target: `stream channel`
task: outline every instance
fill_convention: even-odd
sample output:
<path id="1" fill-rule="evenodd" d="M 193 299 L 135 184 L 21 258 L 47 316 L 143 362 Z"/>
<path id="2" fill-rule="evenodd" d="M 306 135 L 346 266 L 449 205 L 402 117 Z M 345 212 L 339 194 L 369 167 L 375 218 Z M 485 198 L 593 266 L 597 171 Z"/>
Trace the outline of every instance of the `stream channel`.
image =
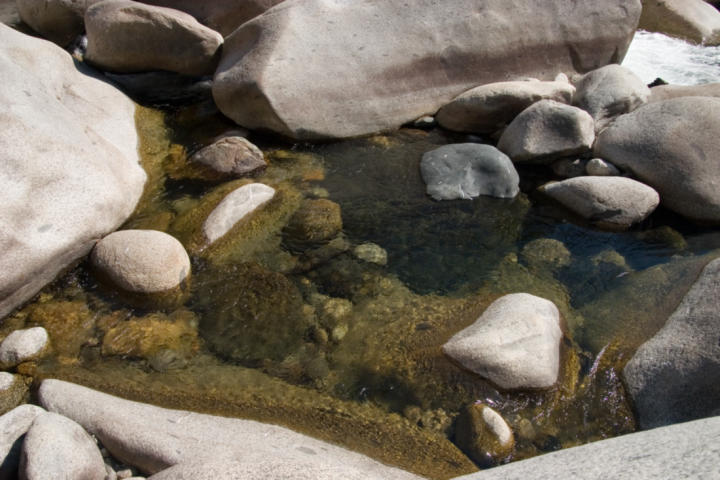
<path id="1" fill-rule="evenodd" d="M 252 180 L 272 185 L 279 192 L 275 199 L 218 245 L 204 250 L 194 242 L 204 217 L 227 192 L 251 180 L 217 181 L 187 163 L 187 156 L 233 126 L 206 102 L 182 108 L 140 108 L 137 115 L 144 165 L 150 176 L 144 199 L 124 228 L 153 228 L 180 238 L 192 256 L 193 272 L 189 294 L 181 306 L 139 308 L 98 284 L 85 263 L 77 266 L 3 323 L 1 333 L 36 325 L 45 326 L 54 342 L 54 354 L 36 366 L 35 378 L 62 378 L 128 398 L 166 406 L 278 423 L 345 446 L 431 478 L 450 478 L 478 468 L 454 445 L 454 423 L 465 406 L 480 401 L 498 410 L 515 430 L 516 452 L 503 463 L 636 430 L 634 416 L 622 385 L 621 370 L 635 349 L 660 328 L 709 259 L 718 255 L 720 231 L 697 227 L 662 209 L 628 232 L 612 233 L 592 229 L 534 192 L 536 187 L 553 178 L 550 171 L 519 167 L 522 194 L 512 200 L 489 199 L 436 202 L 427 197 L 418 166 L 423 153 L 444 144 L 468 141 L 463 135 L 406 128 L 391 134 L 321 145 L 281 144 L 276 138 L 250 136 L 266 155 L 269 168 Z M 472 323 L 495 298 L 522 291 L 552 300 L 561 311 L 565 325 L 560 382 L 549 391 L 505 392 L 447 360 L 439 349 L 450 336 Z M 718 49 L 692 47 L 659 35 L 640 33 L 625 63 L 649 82 L 657 76 L 678 84 L 718 81 Z M 285 224 L 303 199 L 327 198 L 341 207 L 343 232 L 327 245 L 297 244 Z"/>

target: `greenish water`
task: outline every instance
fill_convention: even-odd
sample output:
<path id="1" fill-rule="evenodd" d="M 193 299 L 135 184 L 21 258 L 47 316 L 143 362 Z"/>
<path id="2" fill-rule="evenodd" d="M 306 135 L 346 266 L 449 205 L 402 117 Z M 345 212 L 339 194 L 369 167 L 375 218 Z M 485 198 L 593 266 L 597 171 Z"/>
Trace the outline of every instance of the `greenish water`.
<path id="1" fill-rule="evenodd" d="M 218 181 L 187 162 L 187 155 L 232 126 L 202 104 L 164 116 L 147 109 L 138 114 L 144 160 L 150 179 L 143 202 L 124 228 L 156 228 L 180 238 L 192 256 L 193 272 L 190 295 L 173 308 L 138 308 L 97 282 L 85 264 L 79 266 L 4 323 L 2 334 L 29 324 L 46 326 L 56 353 L 41 364 L 25 366 L 35 378 L 60 377 L 131 398 L 164 405 L 280 423 L 344 445 L 432 478 L 449 478 L 477 468 L 454 444 L 455 421 L 464 407 L 479 400 L 499 410 L 516 432 L 516 449 L 504 462 L 632 431 L 636 425 L 618 373 L 633 350 L 659 329 L 720 243 L 720 234 L 690 226 L 662 211 L 631 232 L 606 233 L 583 226 L 562 209 L 533 194 L 534 187 L 551 178 L 544 171 L 520 170 L 523 193 L 512 201 L 482 198 L 471 201 L 436 202 L 426 197 L 418 166 L 423 153 L 440 145 L 464 140 L 435 131 L 405 130 L 389 135 L 322 145 L 285 145 L 264 137 L 252 138 L 268 156 L 269 168 L 252 179 L 275 187 L 279 195 L 215 246 L 206 249 L 198 232 L 203 220 L 226 193 L 250 180 Z M 559 385 L 544 392 L 505 392 L 448 361 L 439 349 L 451 335 L 473 322 L 490 302 L 501 295 L 524 290 L 556 302 L 567 325 L 562 351 L 563 363 Z M 298 246 L 285 227 L 304 199 L 327 198 L 341 206 L 343 230 L 332 242 Z M 371 242 L 387 252 L 387 265 L 366 262 L 353 253 L 354 247 Z"/>

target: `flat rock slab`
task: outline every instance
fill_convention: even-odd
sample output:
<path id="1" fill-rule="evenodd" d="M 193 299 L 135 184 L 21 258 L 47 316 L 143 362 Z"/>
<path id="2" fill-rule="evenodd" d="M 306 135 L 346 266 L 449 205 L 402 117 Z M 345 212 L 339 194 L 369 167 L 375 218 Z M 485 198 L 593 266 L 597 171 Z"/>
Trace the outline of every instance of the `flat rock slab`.
<path id="1" fill-rule="evenodd" d="M 241 220 L 269 201 L 274 197 L 275 193 L 274 189 L 266 185 L 258 183 L 253 183 L 238 188 L 226 196 L 210 214 L 203 225 L 203 232 L 208 243 L 211 244 L 222 237 L 227 233 Z"/>
<path id="2" fill-rule="evenodd" d="M 637 411 L 640 425 L 645 429 L 712 415 L 720 408 L 720 346 L 718 342 L 720 327 L 720 311 L 717 306 L 720 295 L 720 260 L 714 260 L 707 265 L 700 276 L 661 330 L 639 348 L 624 370 L 625 380 Z"/>
<path id="3" fill-rule="evenodd" d="M 455 478 L 454 480 L 543 480 L 551 478 L 585 480 L 609 479 L 620 480 L 646 480 L 669 479 L 701 480 L 720 478 L 720 468 L 717 461 L 720 456 L 720 416 L 706 419 L 627 435 L 543 455 L 476 473 Z"/>
<path id="4" fill-rule="evenodd" d="M 519 177 L 511 160 L 497 148 L 487 145 L 467 143 L 446 145 L 424 154 L 420 164 L 422 177 L 427 185 L 427 193 L 436 200 L 471 199 L 481 195 L 503 198 L 514 198 L 519 192 Z"/>
<path id="5" fill-rule="evenodd" d="M 648 217 L 655 209 L 660 201 L 658 193 L 650 187 L 634 180 L 622 177 L 611 177 L 589 176 L 587 177 L 578 177 L 558 182 L 553 182 L 540 187 L 540 191 L 557 201 L 570 210 L 597 226 L 612 230 L 624 230 Z"/>
<path id="6" fill-rule="evenodd" d="M 0 250 L 0 318 L 30 298 L 67 266 L 89 252 L 97 239 L 118 228 L 132 212 L 143 191 L 146 176 L 139 164 L 133 102 L 113 87 L 78 70 L 69 54 L 50 42 L 30 37 L 0 24 L 0 104 L 3 108 L 0 118 L 0 205 Z"/>
<path id="7" fill-rule="evenodd" d="M 560 70 L 567 73 L 584 72 L 622 60 L 633 36 L 641 10 L 640 0 L 562 0 L 544 3 L 541 8 L 524 0 L 462 0 L 450 2 L 418 0 L 410 4 L 389 0 L 350 2 L 343 0 L 287 0 L 241 26 L 227 38 L 213 86 L 214 100 L 223 113 L 246 128 L 270 130 L 292 138 L 311 140 L 352 137 L 395 128 L 435 111 L 462 93 L 480 85 L 526 77 L 553 79 Z"/>
<path id="8" fill-rule="evenodd" d="M 559 158 L 589 152 L 595 139 L 595 127 L 593 119 L 588 113 L 581 109 L 550 100 L 543 100 L 533 104 L 517 116 L 504 131 L 498 142 L 498 148 L 509 156 L 515 163 L 533 163 L 548 164 Z"/>
<path id="9" fill-rule="evenodd" d="M 35 405 L 26 404 L 17 407 L 0 417 L 0 480 L 16 480 L 22 445 L 22 440 L 37 416 L 45 412 L 45 410 Z"/>
<path id="10" fill-rule="evenodd" d="M 649 103 L 626 115 L 621 116 L 599 135 L 593 151 L 596 155 L 631 173 L 640 181 L 654 188 L 660 195 L 662 205 L 688 218 L 705 223 L 720 223 L 720 161 L 720 144 L 717 140 L 717 134 L 720 130 L 720 99 L 704 97 L 683 97 L 659 102 Z"/>
<path id="11" fill-rule="evenodd" d="M 464 367 L 488 379 L 503 389 L 534 388 L 547 388 L 556 383 L 558 377 L 560 357 L 559 349 L 562 332 L 560 326 L 560 315 L 556 306 L 548 300 L 525 293 L 517 293 L 504 296 L 492 303 L 478 319 L 475 323 L 453 336 L 443 347 L 444 353 Z"/>
<path id="12" fill-rule="evenodd" d="M 45 412 L 38 415 L 26 434 L 21 453 L 19 472 L 18 480 L 104 480 L 106 473 L 104 461 L 95 441 L 85 432 L 81 426 L 66 417 L 50 412 Z"/>
<path id="13" fill-rule="evenodd" d="M 462 94 L 440 109 L 437 113 L 435 118 L 442 127 L 453 131 L 490 134 L 501 129 L 511 122 L 518 114 L 537 101 L 548 99 L 568 104 L 572 103 L 575 87 L 568 82 L 556 81 L 551 82 L 533 81 L 511 81 L 486 84 L 472 89 Z"/>
<path id="14" fill-rule="evenodd" d="M 88 41 L 88 47 L 85 57 L 88 62 L 104 70 L 127 73 L 154 70 L 163 70 L 191 76 L 209 75 L 213 73 L 219 59 L 219 52 L 224 40 L 219 33 L 202 25 L 190 15 L 175 9 L 152 6 L 129 0 L 105 0 L 88 8 L 84 17 Z"/>
<path id="15" fill-rule="evenodd" d="M 282 459 L 290 471 L 295 464 L 299 471 L 311 464 L 315 471 L 338 472 L 336 478 L 345 478 L 344 471 L 348 472 L 348 478 L 355 478 L 355 472 L 362 472 L 365 479 L 419 479 L 419 477 L 399 469 L 386 466 L 360 454 L 303 435 L 282 427 L 246 420 L 212 416 L 185 411 L 171 410 L 122 399 L 70 383 L 52 379 L 43 381 L 38 392 L 40 403 L 49 410 L 60 413 L 74 420 L 98 437 L 102 443 L 116 458 L 149 474 L 154 474 L 175 465 L 211 460 L 225 462 L 231 460 L 250 464 L 257 463 L 267 465 L 272 459 Z"/>

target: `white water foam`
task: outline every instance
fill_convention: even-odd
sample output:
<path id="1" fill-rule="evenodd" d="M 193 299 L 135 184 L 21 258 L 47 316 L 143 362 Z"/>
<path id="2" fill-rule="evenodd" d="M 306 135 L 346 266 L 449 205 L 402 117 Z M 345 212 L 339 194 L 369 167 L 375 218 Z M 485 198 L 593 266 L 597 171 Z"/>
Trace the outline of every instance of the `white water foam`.
<path id="1" fill-rule="evenodd" d="M 671 84 L 684 85 L 694 85 L 708 83 L 720 82 L 720 47 L 708 47 L 695 45 L 657 33 L 637 31 L 622 65 L 631 70 L 647 83 L 654 81 L 658 77 Z"/>

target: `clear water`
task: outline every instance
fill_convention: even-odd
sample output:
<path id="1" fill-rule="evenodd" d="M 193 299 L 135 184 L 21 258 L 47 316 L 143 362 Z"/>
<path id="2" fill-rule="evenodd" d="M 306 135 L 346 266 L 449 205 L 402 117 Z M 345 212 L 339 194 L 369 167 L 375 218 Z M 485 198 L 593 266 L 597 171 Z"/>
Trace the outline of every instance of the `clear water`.
<path id="1" fill-rule="evenodd" d="M 656 78 L 660 78 L 671 84 L 684 85 L 693 85 L 720 82 L 720 47 L 708 47 L 696 45 L 658 33 L 638 31 L 622 64 L 634 72 L 647 83 L 653 82 Z"/>
<path id="2" fill-rule="evenodd" d="M 478 468 L 454 445 L 455 422 L 464 407 L 480 400 L 500 411 L 516 432 L 516 450 L 502 463 L 635 430 L 634 419 L 620 379 L 620 370 L 635 348 L 658 330 L 720 244 L 720 232 L 694 226 L 661 209 L 631 232 L 611 233 L 595 230 L 534 193 L 537 186 L 553 177 L 545 170 L 521 169 L 522 193 L 515 199 L 436 202 L 427 197 L 417 166 L 424 151 L 466 138 L 439 132 L 404 129 L 394 134 L 322 145 L 289 145 L 264 137 L 251 138 L 268 156 L 270 167 L 253 179 L 276 187 L 279 197 L 215 248 L 202 249 L 196 232 L 203 219 L 224 194 L 247 180 L 218 183 L 187 163 L 188 154 L 231 126 L 210 107 L 199 105 L 166 114 L 144 109 L 138 118 L 150 182 L 140 207 L 123 228 L 153 228 L 169 232 L 183 242 L 193 258 L 192 288 L 183 304 L 168 308 L 137 308 L 96 282 L 87 265 L 80 265 L 1 326 L 0 334 L 29 325 L 45 325 L 53 341 L 56 354 L 37 366 L 25 366 L 33 376 L 63 378 L 141 401 L 278 423 L 330 440 L 432 478 L 450 478 Z M 496 297 L 523 290 L 555 301 L 562 313 L 567 333 L 562 346 L 563 365 L 557 387 L 541 392 L 505 392 L 448 361 L 439 348 L 453 334 L 473 322 Z M 341 205 L 343 233 L 330 245 L 309 247 L 302 252 L 288 246 L 285 224 L 304 198 L 327 198 Z M 353 247 L 370 242 L 387 251 L 387 266 L 368 263 L 353 255 Z M 665 39 L 639 34 L 639 39 L 666 48 Z M 672 80 L 661 68 L 651 75 Z"/>

